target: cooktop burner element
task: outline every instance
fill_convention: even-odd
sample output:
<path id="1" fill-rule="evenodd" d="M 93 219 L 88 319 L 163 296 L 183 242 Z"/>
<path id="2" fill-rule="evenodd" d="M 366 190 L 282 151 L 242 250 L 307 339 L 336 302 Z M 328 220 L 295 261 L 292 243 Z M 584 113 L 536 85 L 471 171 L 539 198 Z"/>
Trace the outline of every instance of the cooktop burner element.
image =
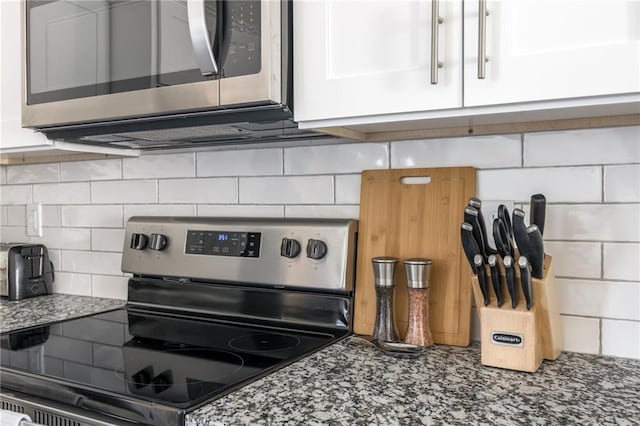
<path id="1" fill-rule="evenodd" d="M 266 352 L 286 350 L 293 348 L 300 344 L 300 339 L 294 336 L 290 336 L 270 333 L 259 333 L 257 334 L 251 334 L 235 338 L 229 341 L 229 346 L 230 348 L 245 352 Z"/>
<path id="2" fill-rule="evenodd" d="M 347 220 L 322 220 L 171 218 L 134 217 L 128 221 L 122 263 L 123 271 L 134 275 L 128 280 L 128 306 L 116 310 L 1 334 L 0 399 L 22 407 L 27 414 L 49 403 L 58 416 L 62 410 L 76 424 L 87 424 L 86 417 L 101 418 L 104 424 L 121 424 L 183 425 L 187 413 L 210 401 L 289 364 L 334 342 L 349 333 L 355 258 L 355 222 Z M 309 250 L 300 250 L 296 256 L 282 250 L 283 241 L 295 241 L 301 247 L 321 241 L 325 250 L 322 258 L 305 256 Z"/>

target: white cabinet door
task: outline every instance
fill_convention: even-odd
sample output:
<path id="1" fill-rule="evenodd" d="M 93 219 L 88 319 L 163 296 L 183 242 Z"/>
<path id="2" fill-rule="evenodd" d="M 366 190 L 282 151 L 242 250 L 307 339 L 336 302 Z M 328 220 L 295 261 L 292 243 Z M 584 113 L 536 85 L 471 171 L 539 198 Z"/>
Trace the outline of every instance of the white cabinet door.
<path id="1" fill-rule="evenodd" d="M 294 114 L 297 121 L 312 120 L 452 108 L 462 106 L 462 25 L 462 2 L 439 0 L 439 14 L 443 21 L 439 26 L 438 60 L 444 65 L 439 71 L 437 84 L 431 84 L 432 18 L 432 0 L 397 0 L 375 1 L 341 0 L 308 0 L 294 3 Z"/>
<path id="2" fill-rule="evenodd" d="M 515 0 L 487 1 L 486 32 L 486 78 L 478 79 L 479 0 L 464 0 L 464 43 L 465 47 L 464 106 L 476 106 L 605 95 L 622 94 L 640 91 L 640 3 L 636 0 L 627 1 L 611 0 Z"/>

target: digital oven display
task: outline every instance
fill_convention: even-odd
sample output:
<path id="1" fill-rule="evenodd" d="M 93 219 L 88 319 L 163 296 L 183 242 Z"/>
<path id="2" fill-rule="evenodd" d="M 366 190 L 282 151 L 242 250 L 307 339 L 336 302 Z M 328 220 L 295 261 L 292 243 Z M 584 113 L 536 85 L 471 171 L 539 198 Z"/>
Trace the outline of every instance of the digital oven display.
<path id="1" fill-rule="evenodd" d="M 221 231 L 210 231 L 188 230 L 186 243 L 185 254 L 191 254 L 206 255 L 240 257 L 259 257 L 261 233 L 257 232 Z"/>

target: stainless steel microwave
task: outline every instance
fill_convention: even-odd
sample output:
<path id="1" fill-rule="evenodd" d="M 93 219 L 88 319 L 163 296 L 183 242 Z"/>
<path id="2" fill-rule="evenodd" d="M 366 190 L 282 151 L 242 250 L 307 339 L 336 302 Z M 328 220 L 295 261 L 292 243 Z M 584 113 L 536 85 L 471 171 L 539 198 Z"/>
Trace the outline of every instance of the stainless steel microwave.
<path id="1" fill-rule="evenodd" d="M 292 119 L 292 1 L 285 0 L 27 0 L 23 4 L 23 29 L 24 59 L 22 125 L 44 132 L 51 139 L 93 144 L 137 148 L 155 148 L 223 142 L 286 139 L 301 135 Z"/>

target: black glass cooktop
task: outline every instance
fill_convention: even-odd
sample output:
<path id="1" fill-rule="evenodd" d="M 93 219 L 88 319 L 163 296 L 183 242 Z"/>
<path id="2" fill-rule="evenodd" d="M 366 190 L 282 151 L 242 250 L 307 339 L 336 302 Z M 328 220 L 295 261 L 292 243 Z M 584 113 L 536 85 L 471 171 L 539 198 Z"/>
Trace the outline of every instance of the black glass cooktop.
<path id="1" fill-rule="evenodd" d="M 152 312 L 131 308 L 122 309 L 1 335 L 1 363 L 3 367 L 123 395 L 184 409 L 191 407 L 263 375 L 327 344 L 338 337 L 332 334 L 241 324 L 219 320 Z"/>

